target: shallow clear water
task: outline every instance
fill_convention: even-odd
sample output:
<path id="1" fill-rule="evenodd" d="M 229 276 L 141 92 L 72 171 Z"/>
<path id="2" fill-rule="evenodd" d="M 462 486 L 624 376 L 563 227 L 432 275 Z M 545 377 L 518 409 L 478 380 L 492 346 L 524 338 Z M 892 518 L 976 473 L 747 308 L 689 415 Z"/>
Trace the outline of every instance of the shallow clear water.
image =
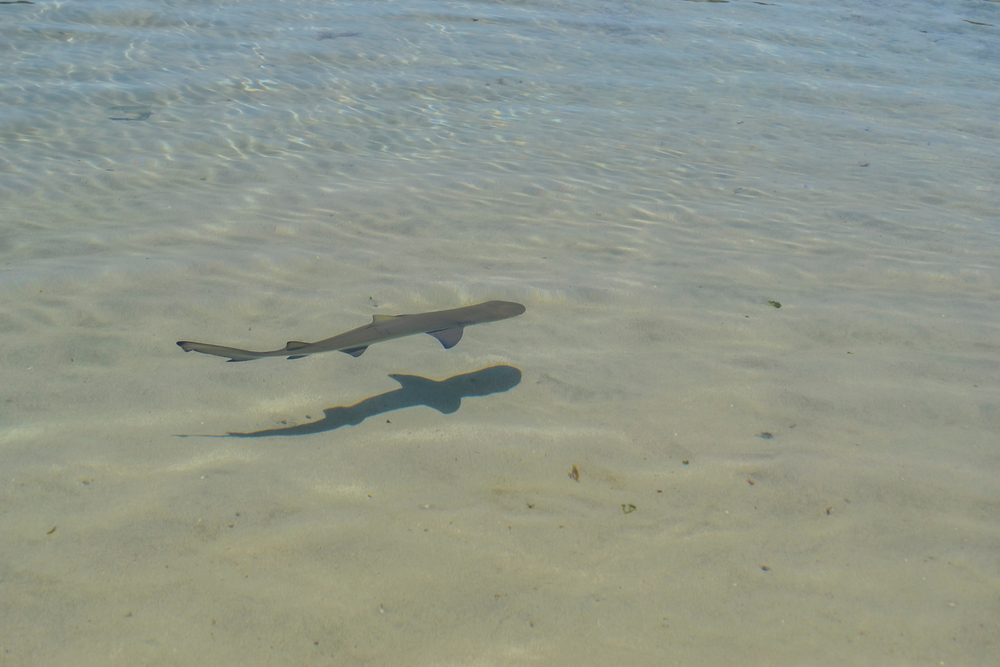
<path id="1" fill-rule="evenodd" d="M 663 664 L 771 663 L 988 664 L 996 661 L 1000 534 L 996 522 L 1000 406 L 998 325 L 1000 2 L 596 2 L 82 3 L 0 4 L 0 320 L 2 364 L 0 634 L 9 664 L 265 663 L 346 664 Z M 526 304 L 522 317 L 469 328 L 451 351 L 424 335 L 374 346 L 358 359 L 338 354 L 237 364 L 178 350 L 177 339 L 273 350 L 288 340 L 320 340 L 386 315 L 452 308 L 496 298 Z"/>

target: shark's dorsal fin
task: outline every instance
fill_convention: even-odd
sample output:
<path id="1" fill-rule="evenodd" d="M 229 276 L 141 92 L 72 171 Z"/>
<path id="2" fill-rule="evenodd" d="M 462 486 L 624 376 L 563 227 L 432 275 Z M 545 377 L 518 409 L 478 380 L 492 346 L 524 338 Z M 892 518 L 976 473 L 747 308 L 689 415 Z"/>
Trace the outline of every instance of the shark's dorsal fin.
<path id="1" fill-rule="evenodd" d="M 462 326 L 438 331 L 428 332 L 427 333 L 439 340 L 445 349 L 449 349 L 456 345 L 461 340 L 464 330 Z"/>
<path id="2" fill-rule="evenodd" d="M 288 341 L 284 349 L 287 351 L 291 351 L 298 350 L 311 344 L 309 343 L 299 341 Z"/>
<path id="3" fill-rule="evenodd" d="M 398 316 L 386 315 L 374 315 L 372 324 L 377 324 L 385 322 L 396 318 Z"/>

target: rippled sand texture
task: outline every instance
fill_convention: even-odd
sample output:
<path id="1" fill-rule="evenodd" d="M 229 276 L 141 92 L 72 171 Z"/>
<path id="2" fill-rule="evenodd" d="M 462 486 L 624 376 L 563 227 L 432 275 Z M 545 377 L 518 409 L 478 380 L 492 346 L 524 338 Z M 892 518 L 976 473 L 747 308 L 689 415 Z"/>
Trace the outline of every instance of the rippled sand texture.
<path id="1" fill-rule="evenodd" d="M 998 664 L 1000 354 L 998 313 L 997 3 L 602 3 L 577 3 L 14 4 L 0 6 L 0 404 L 0 654 L 5 665 L 441 665 Z M 450 351 L 424 334 L 375 345 L 358 359 L 340 353 L 233 364 L 177 349 L 179 339 L 261 350 L 326 338 L 386 315 L 460 307 L 493 299 L 524 303 L 524 316 L 471 328 Z"/>

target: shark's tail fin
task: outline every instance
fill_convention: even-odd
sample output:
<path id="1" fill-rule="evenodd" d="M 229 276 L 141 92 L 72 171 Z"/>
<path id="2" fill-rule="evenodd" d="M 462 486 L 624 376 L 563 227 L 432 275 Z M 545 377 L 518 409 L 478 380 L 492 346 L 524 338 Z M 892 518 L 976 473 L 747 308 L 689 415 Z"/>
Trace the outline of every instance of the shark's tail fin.
<path id="1" fill-rule="evenodd" d="M 195 351 L 200 353 L 223 357 L 232 362 L 254 360 L 262 357 L 262 353 L 235 348 L 214 345 L 188 341 L 180 341 L 176 343 L 186 352 Z"/>

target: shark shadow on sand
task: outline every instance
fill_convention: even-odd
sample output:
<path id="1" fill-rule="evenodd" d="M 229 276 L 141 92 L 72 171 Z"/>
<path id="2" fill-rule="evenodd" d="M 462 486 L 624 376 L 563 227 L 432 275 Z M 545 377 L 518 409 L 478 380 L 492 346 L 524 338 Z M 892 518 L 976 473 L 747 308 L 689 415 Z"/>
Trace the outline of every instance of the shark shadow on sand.
<path id="1" fill-rule="evenodd" d="M 436 381 L 419 376 L 396 374 L 389 375 L 402 386 L 398 389 L 371 397 L 351 406 L 338 406 L 325 409 L 323 418 L 312 422 L 285 427 L 244 433 L 231 431 L 225 436 L 208 436 L 213 437 L 239 437 L 243 438 L 304 435 L 331 431 L 346 425 L 358 425 L 369 417 L 409 407 L 428 406 L 444 414 L 451 414 L 459 409 L 463 398 L 484 396 L 508 391 L 520 383 L 522 375 L 520 369 L 505 365 L 498 365 Z"/>

